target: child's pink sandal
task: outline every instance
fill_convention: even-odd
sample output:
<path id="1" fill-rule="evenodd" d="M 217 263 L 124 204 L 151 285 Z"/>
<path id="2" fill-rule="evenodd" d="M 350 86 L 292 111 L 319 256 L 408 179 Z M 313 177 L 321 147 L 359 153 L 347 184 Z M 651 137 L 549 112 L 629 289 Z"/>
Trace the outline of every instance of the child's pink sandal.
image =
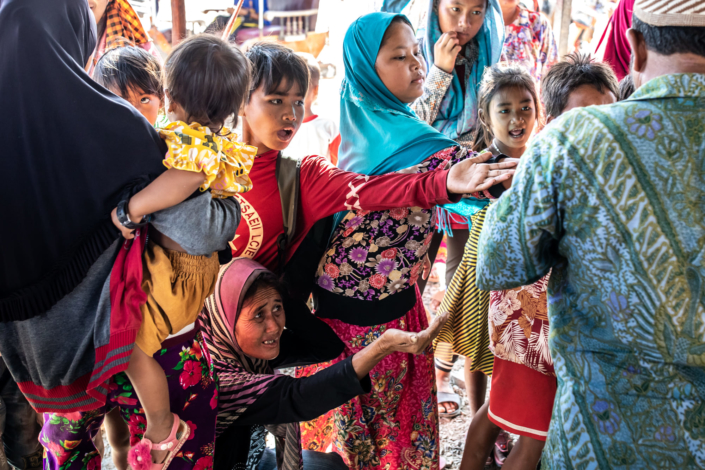
<path id="1" fill-rule="evenodd" d="M 152 443 L 149 439 L 144 438 L 134 447 L 128 452 L 128 462 L 133 470 L 166 470 L 169 465 L 184 443 L 188 438 L 190 434 L 190 427 L 174 413 L 174 423 L 170 434 L 164 441 L 157 443 Z M 165 459 L 162 463 L 153 463 L 151 453 L 152 449 L 169 451 Z M 180 438 L 176 436 L 181 428 Z"/>

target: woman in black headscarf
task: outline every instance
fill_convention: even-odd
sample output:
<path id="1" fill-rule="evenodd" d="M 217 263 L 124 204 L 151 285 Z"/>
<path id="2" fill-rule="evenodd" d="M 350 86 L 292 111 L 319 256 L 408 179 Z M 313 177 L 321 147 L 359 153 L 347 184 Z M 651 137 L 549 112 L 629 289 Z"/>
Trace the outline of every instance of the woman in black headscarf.
<path id="1" fill-rule="evenodd" d="M 129 104 L 93 82 L 83 70 L 96 44 L 96 25 L 86 0 L 1 0 L 0 11 L 0 125 L 4 135 L 0 189 L 4 203 L 0 281 L 0 353 L 29 402 L 39 412 L 74 412 L 99 408 L 105 401 L 107 379 L 127 366 L 139 323 L 138 299 L 123 295 L 125 284 L 141 282 L 141 246 L 144 242 L 145 229 L 130 250 L 123 249 L 109 215 L 118 202 L 159 175 L 165 169 L 161 163 L 166 147 L 148 122 Z M 215 201 L 206 194 L 154 215 L 151 225 L 181 245 L 189 254 L 200 255 L 223 249 L 240 219 L 236 201 Z M 125 292 L 140 292 L 133 287 Z"/>

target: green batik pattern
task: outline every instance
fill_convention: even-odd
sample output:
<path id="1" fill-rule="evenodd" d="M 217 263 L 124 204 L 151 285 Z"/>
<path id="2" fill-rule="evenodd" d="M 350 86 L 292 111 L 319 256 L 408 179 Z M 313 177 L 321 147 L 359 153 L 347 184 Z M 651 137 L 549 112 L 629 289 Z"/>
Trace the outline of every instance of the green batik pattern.
<path id="1" fill-rule="evenodd" d="M 511 188 L 488 212 L 480 243 L 477 273 L 478 287 L 495 290 L 532 283 L 553 268 L 549 286 L 550 346 L 559 383 L 543 461 L 546 469 L 628 468 L 705 468 L 705 75 L 681 74 L 656 78 L 639 89 L 631 99 L 614 105 L 573 110 L 541 132 L 523 158 Z"/>

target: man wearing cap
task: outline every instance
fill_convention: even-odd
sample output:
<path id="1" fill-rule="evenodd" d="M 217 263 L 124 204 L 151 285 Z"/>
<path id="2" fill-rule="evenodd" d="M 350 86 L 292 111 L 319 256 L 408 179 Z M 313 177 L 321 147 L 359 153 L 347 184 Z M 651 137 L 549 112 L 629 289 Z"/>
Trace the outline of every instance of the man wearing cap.
<path id="1" fill-rule="evenodd" d="M 631 74 L 637 90 L 631 98 L 617 104 L 577 109 L 563 115 L 538 135 L 518 166 L 512 187 L 488 211 L 479 246 L 477 284 L 483 290 L 502 290 L 533 283 L 552 270 L 549 287 L 550 347 L 559 384 L 543 457 L 545 468 L 705 468 L 705 0 L 636 0 L 628 37 L 632 50 Z M 525 322 L 533 321 L 525 311 Z"/>

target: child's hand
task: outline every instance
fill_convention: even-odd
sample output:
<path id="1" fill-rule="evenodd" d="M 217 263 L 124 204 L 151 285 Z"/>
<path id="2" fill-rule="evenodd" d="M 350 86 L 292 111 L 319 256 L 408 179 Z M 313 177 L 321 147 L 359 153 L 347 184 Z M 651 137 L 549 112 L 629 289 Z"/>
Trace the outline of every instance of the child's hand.
<path id="1" fill-rule="evenodd" d="M 454 31 L 442 34 L 441 36 L 434 46 L 434 65 L 447 73 L 452 73 L 455 66 L 456 58 L 461 49 L 457 35 L 458 34 Z"/>
<path id="2" fill-rule="evenodd" d="M 117 228 L 121 231 L 122 236 L 126 239 L 134 239 L 134 230 L 129 229 L 123 226 L 119 221 L 116 214 L 117 209 L 113 209 L 111 213 L 111 217 L 112 221 Z"/>

